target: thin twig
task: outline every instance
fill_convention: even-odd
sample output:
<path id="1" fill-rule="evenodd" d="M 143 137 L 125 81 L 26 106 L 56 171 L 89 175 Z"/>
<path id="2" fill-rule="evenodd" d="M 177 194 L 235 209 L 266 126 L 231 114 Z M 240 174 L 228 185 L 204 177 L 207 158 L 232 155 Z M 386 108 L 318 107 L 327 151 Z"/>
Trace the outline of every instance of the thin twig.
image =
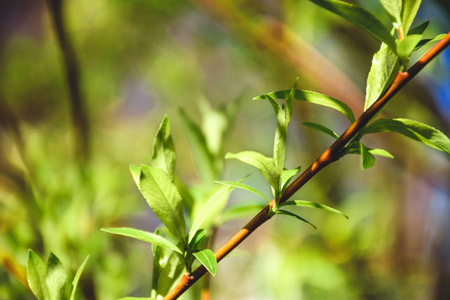
<path id="1" fill-rule="evenodd" d="M 329 147 L 326 151 L 287 188 L 281 198 L 280 203 L 284 202 L 296 192 L 322 169 L 331 163 L 339 159 L 339 153 L 359 132 L 365 126 L 371 121 L 391 99 L 435 57 L 446 48 L 450 45 L 450 31 L 446 36 L 424 55 L 406 72 L 399 72 L 388 90 L 367 110 L 337 139 L 333 145 Z M 219 262 L 248 237 L 251 233 L 268 220 L 269 204 L 260 212 L 245 226 L 240 230 L 219 249 L 214 253 L 218 262 Z M 207 272 L 205 267 L 201 266 L 190 274 L 184 274 L 178 284 L 166 295 L 165 300 L 176 299 L 186 291 L 191 286 Z"/>

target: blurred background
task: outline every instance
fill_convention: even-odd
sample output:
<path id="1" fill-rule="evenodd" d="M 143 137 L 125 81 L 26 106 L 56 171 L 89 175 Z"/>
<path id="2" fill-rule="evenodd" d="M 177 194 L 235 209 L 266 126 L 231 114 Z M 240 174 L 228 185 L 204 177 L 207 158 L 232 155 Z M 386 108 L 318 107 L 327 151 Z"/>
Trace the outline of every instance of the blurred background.
<path id="1" fill-rule="evenodd" d="M 153 231 L 159 224 L 137 189 L 128 171 L 128 165 L 148 162 L 154 135 L 164 115 L 169 115 L 177 156 L 176 169 L 184 181 L 192 185 L 199 184 L 198 173 L 177 111 L 182 107 L 193 120 L 199 119 L 198 99 L 207 99 L 214 108 L 238 100 L 240 105 L 224 151 L 256 150 L 271 156 L 276 121 L 269 103 L 251 100 L 254 96 L 281 89 L 290 89 L 298 76 L 300 89 L 315 90 L 344 101 L 359 115 L 363 112 L 365 83 L 373 55 L 380 46 L 376 40 L 344 19 L 339 18 L 307 1 L 244 0 L 236 1 L 217 0 L 163 1 L 152 0 L 106 1 L 15 0 L 0 2 L 0 261 L 0 299 L 34 299 L 23 284 L 28 249 L 32 249 L 45 259 L 53 251 L 73 275 L 86 256 L 90 256 L 78 290 L 79 299 L 115 299 L 127 296 L 150 296 L 152 257 L 150 244 L 99 232 L 102 227 L 127 226 Z M 304 224 L 285 217 L 277 217 L 263 226 L 220 264 L 217 276 L 212 281 L 212 299 L 450 299 L 450 163 L 446 155 L 396 134 L 379 134 L 364 138 L 367 146 L 384 148 L 394 155 L 395 159 L 379 158 L 373 168 L 361 172 L 358 156 L 348 156 L 325 169 L 296 194 L 295 199 L 314 201 L 338 208 L 351 218 L 304 209 L 297 212 L 318 227 L 317 231 Z M 405 88 L 385 110 L 384 116 L 411 118 L 431 125 L 449 135 L 450 95 L 450 49 L 438 57 Z M 332 128 L 340 135 L 349 125 L 344 117 L 331 110 L 295 101 L 288 143 L 286 167 L 291 168 L 301 165 L 304 169 L 332 143 L 332 138 L 315 133 L 300 124 L 305 121 L 319 122 Z M 425 38 L 448 32 L 450 26 L 450 6 L 448 1 L 423 1 L 416 24 L 431 20 Z M 236 161 L 226 161 L 222 180 L 236 180 L 253 172 L 247 183 L 271 194 L 258 171 Z M 249 219 L 226 223 L 218 232 L 217 245 L 222 244 Z M 389 19 L 378 1 L 355 1 L 371 11 L 389 26 Z M 236 190 L 229 201 L 234 203 L 253 200 L 248 193 Z M 429 47 L 413 57 L 412 62 L 426 51 Z"/>

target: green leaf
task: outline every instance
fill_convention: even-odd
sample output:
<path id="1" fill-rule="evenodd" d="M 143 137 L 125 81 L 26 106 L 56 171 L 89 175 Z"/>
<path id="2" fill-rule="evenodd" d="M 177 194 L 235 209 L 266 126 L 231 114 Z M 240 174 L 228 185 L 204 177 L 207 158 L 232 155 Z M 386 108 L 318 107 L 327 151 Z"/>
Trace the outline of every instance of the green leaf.
<path id="1" fill-rule="evenodd" d="M 191 242 L 196 232 L 200 229 L 208 229 L 215 220 L 220 212 L 224 209 L 228 200 L 229 195 L 234 188 L 229 186 L 224 186 L 211 196 L 208 200 L 200 209 L 196 215 L 193 221 L 191 228 L 189 232 L 189 237 L 188 241 Z"/>
<path id="2" fill-rule="evenodd" d="M 183 249 L 178 247 L 174 244 L 168 240 L 161 236 L 156 234 L 140 230 L 132 228 L 122 227 L 118 228 L 104 228 L 100 230 L 113 234 L 129 237 L 140 240 L 146 242 L 158 245 L 162 247 L 170 249 L 182 255 L 183 255 Z"/>
<path id="3" fill-rule="evenodd" d="M 351 109 L 344 103 L 338 100 L 328 96 L 312 91 L 300 90 L 296 90 L 293 96 L 294 100 L 303 101 L 324 106 L 335 109 L 345 115 L 349 120 L 352 123 L 356 120 Z M 273 92 L 253 98 L 253 100 L 259 100 L 268 99 L 268 96 L 274 99 L 287 99 L 291 94 L 291 90 L 283 90 L 274 92 Z"/>
<path id="4" fill-rule="evenodd" d="M 282 192 L 285 190 L 289 183 L 292 178 L 300 171 L 301 167 L 297 167 L 299 168 L 291 169 L 286 169 L 282 171 L 281 181 L 282 183 L 281 188 Z"/>
<path id="5" fill-rule="evenodd" d="M 226 209 L 222 215 L 221 219 L 221 223 L 225 223 L 229 221 L 241 219 L 254 216 L 255 215 L 261 211 L 266 205 L 265 205 L 258 203 L 238 203 L 240 204 L 235 204 L 230 206 Z"/>
<path id="6" fill-rule="evenodd" d="M 206 236 L 206 231 L 203 229 L 201 229 L 196 231 L 192 239 L 189 243 L 189 247 L 188 245 L 189 250 L 194 251 L 198 250 L 198 248 L 200 244 L 204 239 Z"/>
<path id="7" fill-rule="evenodd" d="M 361 167 L 364 171 L 365 170 L 372 167 L 375 163 L 375 157 L 370 153 L 368 148 L 366 147 L 361 143 L 360 144 L 361 163 Z"/>
<path id="8" fill-rule="evenodd" d="M 275 166 L 280 174 L 282 169 L 283 171 L 285 153 L 286 145 L 287 132 L 288 124 L 286 116 L 286 111 L 284 107 L 283 108 L 274 100 L 270 96 L 266 96 L 274 109 L 276 116 L 277 120 L 277 124 L 274 143 L 273 155 L 273 159 Z"/>
<path id="9" fill-rule="evenodd" d="M 172 181 L 165 172 L 158 168 L 141 165 L 140 182 L 139 187 L 145 199 L 156 215 L 169 230 L 185 244 L 185 239 L 186 229 L 183 211 L 182 199 Z"/>
<path id="10" fill-rule="evenodd" d="M 280 209 L 276 211 L 276 214 L 280 214 L 290 216 L 296 219 L 306 223 L 310 225 L 315 229 L 318 229 L 314 225 L 305 219 L 293 213 L 288 211 L 282 210 L 281 211 Z"/>
<path id="11" fill-rule="evenodd" d="M 206 139 L 200 128 L 187 116 L 184 110 L 180 109 L 179 112 L 182 123 L 188 137 L 188 139 L 193 150 L 193 153 L 199 173 L 201 179 L 205 182 L 210 182 L 215 180 L 217 175 L 217 171 L 215 167 L 214 158 L 208 149 Z"/>
<path id="12" fill-rule="evenodd" d="M 381 2 L 384 7 L 388 13 L 392 16 L 395 21 L 395 22 L 400 23 L 401 21 L 402 4 L 402 0 L 381 0 Z"/>
<path id="13" fill-rule="evenodd" d="M 42 259 L 31 249 L 28 251 L 27 270 L 27 278 L 28 284 L 31 290 L 38 300 L 45 300 L 49 299 L 49 293 L 45 277 L 46 275 L 46 266 Z"/>
<path id="14" fill-rule="evenodd" d="M 166 172 L 169 178 L 173 181 L 174 168 L 175 160 L 175 153 L 173 141 L 170 132 L 170 124 L 167 115 L 165 115 L 161 124 L 158 130 L 154 139 L 153 146 L 151 161 L 151 166 L 158 168 Z"/>
<path id="15" fill-rule="evenodd" d="M 214 277 L 217 271 L 217 261 L 213 252 L 209 249 L 205 249 L 197 252 L 193 252 L 193 254 L 197 260 L 198 260 Z"/>
<path id="16" fill-rule="evenodd" d="M 160 276 L 163 268 L 165 264 L 165 260 L 163 248 L 159 245 L 155 243 L 152 243 L 153 262 L 152 279 L 152 285 L 151 296 L 155 298 L 157 297 L 157 294 L 158 284 L 160 280 Z M 158 236 L 162 237 L 160 229 L 156 229 L 154 234 Z"/>
<path id="17" fill-rule="evenodd" d="M 341 215 L 348 219 L 349 217 L 340 211 L 336 209 L 330 207 L 326 205 L 321 204 L 314 202 L 307 201 L 301 200 L 290 200 L 280 204 L 280 207 L 289 206 L 295 206 L 313 208 L 321 209 L 330 212 L 336 213 Z"/>
<path id="18" fill-rule="evenodd" d="M 394 156 L 387 151 L 383 149 L 369 149 L 369 152 L 373 155 L 383 156 L 389 158 L 394 158 Z"/>
<path id="19" fill-rule="evenodd" d="M 129 168 L 135 182 L 139 189 L 139 184 L 141 168 L 140 166 L 132 165 L 131 164 Z"/>
<path id="20" fill-rule="evenodd" d="M 389 46 L 395 51 L 395 41 L 394 37 L 390 34 L 389 30 L 383 25 L 379 19 L 366 10 L 359 6 L 347 3 L 341 1 L 329 0 L 310 0 L 320 6 L 332 12 L 345 18 L 356 25 L 363 29 L 368 33 L 380 41 L 385 43 Z"/>
<path id="21" fill-rule="evenodd" d="M 409 30 L 408 35 L 420 34 L 421 36 L 424 33 L 428 26 L 430 22 L 431 21 L 426 21 L 415 27 Z"/>
<path id="22" fill-rule="evenodd" d="M 84 269 L 89 258 L 89 254 L 78 269 L 74 278 L 72 282 L 72 287 L 71 291 L 70 298 L 69 300 L 73 300 L 75 299 L 75 295 L 78 284 Z"/>
<path id="23" fill-rule="evenodd" d="M 235 158 L 255 167 L 259 170 L 265 179 L 267 180 L 274 190 L 275 198 L 280 195 L 280 179 L 281 175 L 279 171 L 276 167 L 272 158 L 269 158 L 258 152 L 250 151 L 245 151 L 234 154 L 232 153 L 227 153 L 225 159 L 231 159 Z"/>
<path id="24" fill-rule="evenodd" d="M 62 300 L 64 295 L 68 277 L 67 273 L 59 259 L 51 252 L 47 261 L 46 274 L 45 278 L 48 289 L 49 295 L 49 299 L 54 300 Z"/>
<path id="25" fill-rule="evenodd" d="M 386 132 L 396 132 L 434 148 L 444 152 L 450 155 L 450 139 L 442 132 L 430 126 L 417 121 L 401 118 L 396 119 L 379 119 L 368 125 L 363 134 Z"/>
<path id="26" fill-rule="evenodd" d="M 221 151 L 225 134 L 229 126 L 227 116 L 224 111 L 213 109 L 208 101 L 204 97 L 200 97 L 199 106 L 202 117 L 201 129 L 206 141 L 208 150 L 213 156 L 218 157 L 221 153 Z"/>
<path id="27" fill-rule="evenodd" d="M 416 51 L 422 47 L 430 43 L 433 43 L 441 40 L 447 35 L 445 34 L 441 34 L 431 39 L 424 39 L 419 42 L 414 50 L 415 51 Z"/>
<path id="28" fill-rule="evenodd" d="M 126 297 L 118 299 L 119 300 L 157 300 L 156 298 L 142 297 Z"/>
<path id="29" fill-rule="evenodd" d="M 361 154 L 361 148 L 360 143 L 359 141 L 355 141 L 350 144 L 341 151 L 340 156 L 341 158 L 346 155 L 349 154 Z M 394 158 L 389 152 L 383 149 L 374 149 L 368 148 L 366 147 L 372 155 L 375 155 L 382 156 L 390 158 Z"/>
<path id="30" fill-rule="evenodd" d="M 327 127 L 317 123 L 309 122 L 303 122 L 302 124 L 305 126 L 313 129 L 324 133 L 336 139 L 340 137 L 333 131 Z"/>
<path id="31" fill-rule="evenodd" d="M 407 68 L 409 63 L 409 59 L 412 53 L 420 41 L 422 37 L 422 35 L 417 34 L 415 35 L 410 35 L 401 40 L 396 40 L 397 46 L 397 50 L 398 56 L 404 69 L 406 69 Z"/>
<path id="32" fill-rule="evenodd" d="M 372 65 L 370 71 L 368 75 L 366 89 L 366 96 L 364 110 L 367 110 L 381 95 L 392 82 L 400 68 L 397 55 L 384 43 L 382 43 L 380 50 L 375 54 L 372 60 Z"/>
<path id="33" fill-rule="evenodd" d="M 268 203 L 270 203 L 270 202 L 267 197 L 266 197 L 261 193 L 257 190 L 250 186 L 243 184 L 239 182 L 223 181 L 214 181 L 219 184 L 220 184 L 234 187 L 246 190 L 251 192 L 257 195 L 263 199 Z"/>
<path id="34" fill-rule="evenodd" d="M 404 33 L 407 33 L 413 22 L 416 16 L 421 3 L 421 0 L 403 0 L 402 19 L 402 28 Z"/>

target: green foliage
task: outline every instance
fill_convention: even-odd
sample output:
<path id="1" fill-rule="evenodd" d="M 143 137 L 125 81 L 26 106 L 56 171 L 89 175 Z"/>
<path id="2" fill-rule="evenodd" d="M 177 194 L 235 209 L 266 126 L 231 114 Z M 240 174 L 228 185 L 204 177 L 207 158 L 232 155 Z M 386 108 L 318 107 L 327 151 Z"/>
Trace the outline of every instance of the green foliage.
<path id="1" fill-rule="evenodd" d="M 38 300 L 62 300 L 66 294 L 66 290 L 68 287 L 68 276 L 66 271 L 58 257 L 51 252 L 46 263 L 32 250 L 28 250 L 27 273 L 27 280 L 31 290 Z M 75 292 L 80 278 L 84 268 L 89 257 L 87 257 L 79 268 L 71 285 L 70 300 L 73 300 L 75 296 Z"/>

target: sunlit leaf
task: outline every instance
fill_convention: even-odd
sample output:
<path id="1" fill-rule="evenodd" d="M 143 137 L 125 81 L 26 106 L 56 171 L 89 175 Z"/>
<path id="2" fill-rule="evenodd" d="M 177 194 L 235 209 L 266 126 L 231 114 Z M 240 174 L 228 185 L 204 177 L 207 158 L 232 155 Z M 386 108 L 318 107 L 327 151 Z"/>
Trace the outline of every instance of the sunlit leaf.
<path id="1" fill-rule="evenodd" d="M 300 200 L 289 200 L 279 205 L 281 206 L 279 207 L 290 206 L 295 206 L 313 208 L 321 209 L 330 212 L 336 213 L 341 215 L 348 219 L 348 216 L 338 210 L 323 204 L 320 204 L 315 202 Z"/>
<path id="2" fill-rule="evenodd" d="M 299 168 L 291 169 L 286 169 L 282 171 L 281 180 L 281 187 L 282 191 L 284 191 L 288 185 L 291 179 L 300 171 L 301 167 L 297 167 Z"/>
<path id="3" fill-rule="evenodd" d="M 129 237 L 140 240 L 146 242 L 158 245 L 172 250 L 182 255 L 184 251 L 168 240 L 161 236 L 156 234 L 136 229 L 124 227 L 118 228 L 104 228 L 100 230 L 113 234 Z"/>
<path id="4" fill-rule="evenodd" d="M 341 151 L 340 156 L 342 157 L 348 154 L 361 154 L 361 149 L 360 142 L 355 141 L 350 144 Z M 374 155 L 383 156 L 389 158 L 394 158 L 389 152 L 383 149 L 373 149 L 366 147 L 371 154 Z"/>
<path id="5" fill-rule="evenodd" d="M 263 209 L 266 205 L 259 203 L 238 203 L 240 204 L 235 204 L 226 208 L 222 215 L 221 220 L 222 223 L 225 223 L 229 221 L 241 219 L 250 217 L 254 216 Z"/>
<path id="6" fill-rule="evenodd" d="M 255 167 L 259 170 L 265 179 L 267 180 L 274 190 L 274 194 L 278 195 L 280 191 L 280 177 L 281 175 L 276 167 L 272 158 L 269 158 L 258 152 L 250 151 L 245 151 L 234 154 L 232 153 L 227 153 L 226 156 L 227 159 L 231 159 L 235 158 Z"/>
<path id="7" fill-rule="evenodd" d="M 141 164 L 141 169 L 139 187 L 145 199 L 156 215 L 169 230 L 177 237 L 184 242 L 185 240 L 186 229 L 183 211 L 182 199 L 172 181 L 165 172 L 158 168 L 142 165 Z"/>
<path id="8" fill-rule="evenodd" d="M 203 229 L 201 229 L 196 231 L 192 239 L 189 243 L 189 249 L 192 251 L 197 251 L 200 244 L 204 239 L 206 236 L 206 231 Z"/>
<path id="9" fill-rule="evenodd" d="M 421 0 L 403 0 L 402 17 L 402 27 L 405 33 L 407 33 L 417 14 L 419 8 L 421 4 Z"/>
<path id="10" fill-rule="evenodd" d="M 164 266 L 165 266 L 165 260 L 163 248 L 159 245 L 155 243 L 152 243 L 153 262 L 152 279 L 152 285 L 151 296 L 156 298 L 157 296 L 158 284 L 160 281 L 160 275 Z M 158 229 L 156 229 L 154 234 L 161 237 L 161 231 Z"/>
<path id="11" fill-rule="evenodd" d="M 193 252 L 193 254 L 197 260 L 198 260 L 214 277 L 217 271 L 217 261 L 213 252 L 209 249 L 205 249 L 197 252 Z"/>
<path id="12" fill-rule="evenodd" d="M 200 229 L 209 229 L 214 220 L 218 215 L 224 208 L 228 199 L 229 195 L 234 188 L 230 186 L 224 186 L 211 196 L 208 200 L 200 209 L 196 215 L 193 221 L 191 228 L 189 232 L 189 237 L 188 241 L 191 242 L 196 232 Z"/>
<path id="13" fill-rule="evenodd" d="M 276 214 L 280 214 L 289 216 L 306 223 L 310 225 L 315 229 L 318 229 L 314 225 L 305 219 L 293 213 L 288 211 L 282 210 L 280 210 L 280 209 L 276 211 Z"/>
<path id="14" fill-rule="evenodd" d="M 209 152 L 216 156 L 220 154 L 223 142 L 224 136 L 229 126 L 227 117 L 224 111 L 218 110 L 213 109 L 208 101 L 201 96 L 199 104 L 200 111 L 202 115 L 202 119 L 201 128 L 206 141 Z"/>
<path id="15" fill-rule="evenodd" d="M 130 166 L 129 168 L 133 178 L 137 186 L 139 187 L 139 179 L 141 170 L 141 166 L 131 165 Z"/>
<path id="16" fill-rule="evenodd" d="M 369 152 L 373 155 L 383 156 L 389 158 L 394 158 L 394 156 L 387 151 L 383 149 L 369 149 Z"/>
<path id="17" fill-rule="evenodd" d="M 371 69 L 368 75 L 366 89 L 366 96 L 364 110 L 367 110 L 381 95 L 387 87 L 391 84 L 400 68 L 397 55 L 384 43 L 382 43 L 380 50 L 373 56 Z"/>
<path id="18" fill-rule="evenodd" d="M 335 109 L 345 115 L 349 120 L 352 123 L 356 120 L 350 107 L 344 103 L 338 100 L 328 96 L 312 91 L 300 90 L 296 90 L 293 96 L 294 100 L 303 101 L 320 105 Z M 260 100 L 267 99 L 267 95 L 274 99 L 288 99 L 289 95 L 291 94 L 291 90 L 283 90 L 279 91 L 273 92 L 253 98 L 253 100 Z"/>
<path id="19" fill-rule="evenodd" d="M 250 186 L 243 184 L 239 182 L 223 181 L 216 181 L 216 183 L 217 183 L 234 187 L 246 190 L 251 192 L 257 195 L 263 199 L 268 203 L 270 202 L 267 197 L 266 197 L 261 193 L 257 190 Z"/>
<path id="20" fill-rule="evenodd" d="M 67 273 L 57 256 L 52 253 L 51 252 L 47 260 L 46 275 L 45 279 L 48 289 L 49 295 L 49 299 L 56 300 L 63 299 L 68 278 Z"/>
<path id="21" fill-rule="evenodd" d="M 75 299 L 75 295 L 78 284 L 84 269 L 89 258 L 89 254 L 78 269 L 74 278 L 72 282 L 72 287 L 70 296 L 70 300 L 74 300 Z"/>
<path id="22" fill-rule="evenodd" d="M 27 278 L 28 284 L 33 293 L 37 298 L 39 300 L 45 300 L 49 299 L 49 293 L 47 285 L 45 278 L 46 274 L 46 266 L 44 262 L 33 250 L 28 250 L 27 271 Z"/>
<path id="23" fill-rule="evenodd" d="M 379 19 L 366 10 L 359 6 L 340 1 L 330 0 L 310 0 L 320 6 L 332 12 L 345 18 L 356 25 L 363 29 L 374 37 L 380 41 L 385 43 L 395 51 L 395 40 L 388 30 Z"/>
<path id="24" fill-rule="evenodd" d="M 302 124 L 305 126 L 313 129 L 324 133 L 336 139 L 340 137 L 334 132 L 334 131 L 323 125 L 317 123 L 311 122 L 303 122 Z"/>
<path id="25" fill-rule="evenodd" d="M 150 165 L 165 171 L 169 178 L 173 181 L 173 177 L 175 160 L 175 152 L 173 143 L 170 132 L 170 124 L 167 115 L 165 115 L 161 124 L 157 132 L 153 142 L 153 149 L 152 154 L 151 161 Z"/>
<path id="26" fill-rule="evenodd" d="M 412 53 L 420 41 L 422 37 L 422 35 L 421 35 L 415 34 L 417 35 L 409 35 L 403 39 L 402 40 L 398 40 L 396 41 L 397 45 L 397 50 L 398 56 L 404 68 L 407 68 L 409 61 L 409 59 Z"/>
<path id="27" fill-rule="evenodd" d="M 271 104 L 274 109 L 276 116 L 277 120 L 277 124 L 274 143 L 273 155 L 274 159 L 273 159 L 276 169 L 277 167 L 279 174 L 283 168 L 284 164 L 284 160 L 286 147 L 286 141 L 287 135 L 288 121 L 286 117 L 286 110 L 284 106 L 282 107 L 274 100 L 268 95 L 267 98 Z"/>
<path id="28" fill-rule="evenodd" d="M 417 121 L 401 118 L 396 119 L 379 119 L 368 125 L 364 133 L 365 134 L 384 132 L 395 132 L 425 144 L 434 148 L 445 152 L 450 156 L 450 139 L 442 132 L 430 126 Z"/>
<path id="29" fill-rule="evenodd" d="M 383 5 L 386 10 L 393 18 L 397 23 L 400 23 L 401 21 L 402 4 L 402 0 L 381 0 L 382 5 Z"/>

